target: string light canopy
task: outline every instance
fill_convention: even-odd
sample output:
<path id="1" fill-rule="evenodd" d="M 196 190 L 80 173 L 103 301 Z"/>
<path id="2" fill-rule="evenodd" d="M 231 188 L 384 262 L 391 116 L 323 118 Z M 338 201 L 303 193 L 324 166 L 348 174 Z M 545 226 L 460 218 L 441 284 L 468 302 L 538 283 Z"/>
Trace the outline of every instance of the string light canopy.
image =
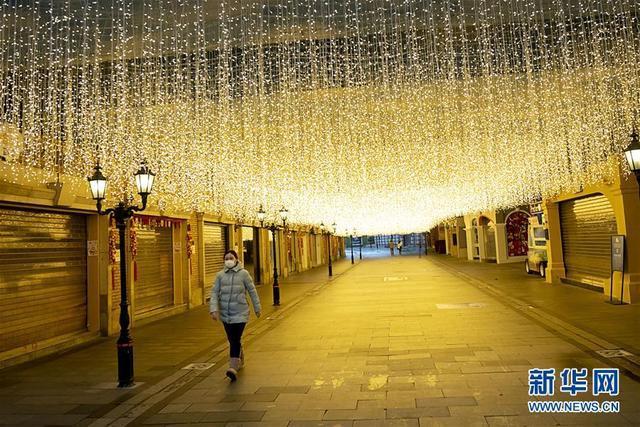
<path id="1" fill-rule="evenodd" d="M 195 210 L 226 214 L 230 217 L 256 218 L 256 205 L 274 213 L 283 205 L 290 209 L 289 223 L 317 225 L 324 218 L 334 218 L 349 231 L 356 225 L 362 234 L 407 232 L 427 229 L 442 219 L 474 211 L 513 206 L 599 182 L 618 173 L 636 112 L 639 108 L 640 34 L 637 0 L 236 0 L 232 1 L 178 0 L 42 0 L 34 2 L 0 1 L 0 122 L 3 156 L 17 173 L 48 182 L 61 174 L 86 177 L 99 157 L 110 180 L 108 198 L 134 191 L 130 178 L 143 157 L 162 178 L 155 182 L 153 202 L 166 212 Z"/>

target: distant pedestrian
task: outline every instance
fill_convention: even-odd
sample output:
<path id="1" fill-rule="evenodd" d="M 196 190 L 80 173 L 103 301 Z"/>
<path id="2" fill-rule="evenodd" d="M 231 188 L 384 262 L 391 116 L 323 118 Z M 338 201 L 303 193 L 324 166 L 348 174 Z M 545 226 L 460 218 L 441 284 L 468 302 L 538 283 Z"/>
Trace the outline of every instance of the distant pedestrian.
<path id="1" fill-rule="evenodd" d="M 403 245 L 403 241 L 401 240 L 399 240 L 397 246 L 398 252 L 400 256 L 402 253 Z"/>
<path id="2" fill-rule="evenodd" d="M 390 238 L 388 245 L 388 246 L 390 250 L 390 255 L 393 256 L 394 256 L 394 252 L 395 244 L 393 240 L 391 239 Z"/>
<path id="3" fill-rule="evenodd" d="M 246 295 L 247 291 L 251 299 L 256 316 L 261 317 L 261 304 L 252 278 L 239 261 L 237 253 L 233 250 L 227 250 L 224 256 L 224 268 L 216 276 L 211 293 L 210 306 L 210 314 L 213 321 L 222 321 L 230 346 L 230 356 L 229 367 L 226 372 L 226 376 L 233 382 L 237 379 L 238 371 L 243 367 L 244 359 L 244 354 L 241 343 L 242 334 L 249 318 L 249 306 Z"/>

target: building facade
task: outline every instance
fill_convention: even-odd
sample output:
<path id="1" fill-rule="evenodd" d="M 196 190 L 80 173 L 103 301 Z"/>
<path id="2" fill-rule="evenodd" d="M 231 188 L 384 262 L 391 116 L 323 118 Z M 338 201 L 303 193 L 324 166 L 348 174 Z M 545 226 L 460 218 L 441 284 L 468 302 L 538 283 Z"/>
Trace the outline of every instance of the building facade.
<path id="1" fill-rule="evenodd" d="M 434 229 L 440 237 L 444 236 L 447 254 L 472 261 L 503 263 L 523 263 L 528 260 L 529 244 L 541 237 L 531 238 L 528 224 L 533 214 L 542 219 L 541 223 L 544 228 L 543 242 L 546 239 L 546 256 L 543 275 L 547 284 L 582 286 L 626 302 L 640 303 L 640 237 L 640 201 L 638 184 L 634 176 L 621 170 L 612 180 L 586 187 L 577 192 L 561 194 L 544 200 L 540 205 L 540 212 L 532 212 L 528 206 L 520 206 L 513 209 L 478 212 L 449 220 Z M 612 267 L 612 238 L 623 238 L 621 257 L 624 261 L 621 272 Z"/>
<path id="2" fill-rule="evenodd" d="M 0 368 L 29 360 L 105 336 L 113 335 L 119 332 L 120 292 L 120 263 L 119 236 L 113 220 L 97 214 L 85 180 L 60 175 L 58 181 L 45 185 L 39 184 L 41 170 L 0 162 L 0 293 Z M 270 286 L 273 281 L 273 260 L 275 256 L 281 278 L 327 263 L 329 246 L 334 260 L 345 255 L 343 238 L 323 234 L 310 227 L 290 227 L 276 231 L 276 254 L 272 253 L 272 233 L 255 223 L 239 223 L 233 219 L 204 212 L 169 213 L 146 210 L 131 220 L 126 239 L 127 286 L 132 327 L 207 304 L 215 275 L 223 267 L 223 254 L 228 249 L 235 249 L 258 285 Z"/>

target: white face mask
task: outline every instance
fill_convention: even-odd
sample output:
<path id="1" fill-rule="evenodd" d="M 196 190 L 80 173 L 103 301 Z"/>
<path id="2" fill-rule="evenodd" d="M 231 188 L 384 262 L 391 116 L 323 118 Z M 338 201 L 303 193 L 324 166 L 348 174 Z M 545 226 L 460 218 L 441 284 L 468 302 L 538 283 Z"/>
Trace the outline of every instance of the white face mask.
<path id="1" fill-rule="evenodd" d="M 225 260 L 225 266 L 230 269 L 234 268 L 237 264 L 237 261 L 235 260 Z"/>

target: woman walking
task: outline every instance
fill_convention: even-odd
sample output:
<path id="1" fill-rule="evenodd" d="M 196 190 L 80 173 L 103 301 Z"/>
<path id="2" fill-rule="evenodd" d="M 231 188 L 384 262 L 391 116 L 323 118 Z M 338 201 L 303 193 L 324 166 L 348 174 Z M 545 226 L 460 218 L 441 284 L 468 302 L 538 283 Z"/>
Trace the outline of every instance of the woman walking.
<path id="1" fill-rule="evenodd" d="M 241 342 L 242 335 L 249 318 L 249 306 L 246 295 L 246 291 L 250 295 L 256 316 L 260 318 L 261 306 L 257 292 L 251 276 L 239 261 L 237 253 L 233 250 L 227 250 L 224 256 L 224 268 L 217 274 L 212 290 L 210 302 L 210 314 L 213 321 L 222 321 L 230 346 L 230 356 L 229 367 L 226 372 L 226 376 L 232 381 L 237 380 L 238 370 L 243 367 L 244 357 Z"/>

